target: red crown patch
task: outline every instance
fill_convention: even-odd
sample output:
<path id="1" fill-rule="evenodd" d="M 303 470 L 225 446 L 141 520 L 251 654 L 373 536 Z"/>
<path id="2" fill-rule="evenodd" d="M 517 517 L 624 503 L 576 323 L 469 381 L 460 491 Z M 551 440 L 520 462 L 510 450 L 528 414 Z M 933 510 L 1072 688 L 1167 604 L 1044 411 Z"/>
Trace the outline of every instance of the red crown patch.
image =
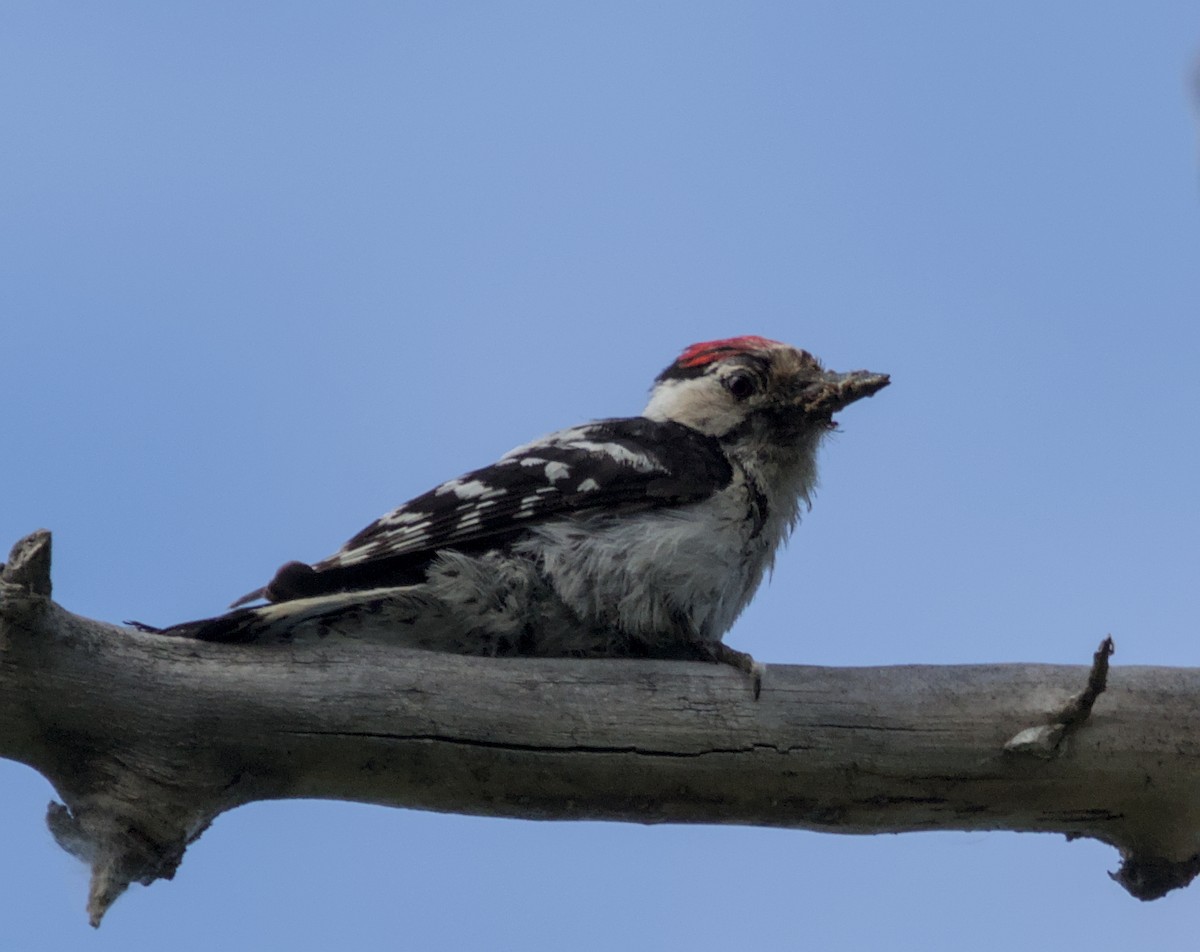
<path id="1" fill-rule="evenodd" d="M 755 351 L 782 346 L 779 342 L 754 335 L 749 335 L 694 344 L 686 348 L 675 362 L 677 366 L 690 368 L 702 366 L 732 354 L 749 351 Z"/>

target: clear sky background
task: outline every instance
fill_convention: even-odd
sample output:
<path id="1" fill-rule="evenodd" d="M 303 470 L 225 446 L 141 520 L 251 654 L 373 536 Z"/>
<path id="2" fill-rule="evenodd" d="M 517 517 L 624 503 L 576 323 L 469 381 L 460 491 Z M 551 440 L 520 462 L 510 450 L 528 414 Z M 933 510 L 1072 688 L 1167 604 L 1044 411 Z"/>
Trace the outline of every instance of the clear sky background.
<path id="1" fill-rule="evenodd" d="M 1096 3 L 59 3 L 37 0 L 0 8 L 0 548 L 39 526 L 55 531 L 55 597 L 85 616 L 166 623 L 215 612 L 291 558 L 318 559 L 391 506 L 541 433 L 591 418 L 638 413 L 652 377 L 691 341 L 754 332 L 807 347 L 835 368 L 889 371 L 893 387 L 842 415 L 844 432 L 827 445 L 816 506 L 728 641 L 766 661 L 838 665 L 1031 661 L 1081 664 L 1111 631 L 1121 664 L 1199 665 L 1200 242 L 1195 113 L 1188 80 L 1200 42 L 1200 9 L 1194 2 Z M 42 822 L 51 787 L 27 767 L 0 762 L 0 946 L 23 950 L 412 948 L 434 950 L 1195 948 L 1200 886 L 1142 905 L 1108 881 L 1114 850 L 1050 835 L 934 834 L 855 838 L 776 830 L 514 822 L 321 802 L 260 803 L 223 816 L 189 851 L 174 882 L 131 888 L 95 935 L 85 923 L 86 870 L 55 847 Z"/>

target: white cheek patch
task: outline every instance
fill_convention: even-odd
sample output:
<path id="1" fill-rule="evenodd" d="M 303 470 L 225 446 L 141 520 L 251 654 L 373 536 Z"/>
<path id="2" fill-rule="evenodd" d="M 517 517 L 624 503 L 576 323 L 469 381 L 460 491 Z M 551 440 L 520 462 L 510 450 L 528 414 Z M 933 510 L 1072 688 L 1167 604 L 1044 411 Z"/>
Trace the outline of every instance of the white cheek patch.
<path id="1" fill-rule="evenodd" d="M 671 421 L 685 425 L 707 435 L 722 435 L 738 424 L 746 414 L 746 408 L 733 401 L 715 372 L 710 371 L 696 377 L 663 380 L 657 385 L 643 413 L 648 418 L 659 421 Z"/>
<path id="2" fill-rule="evenodd" d="M 649 402 L 643 411 L 643 416 L 655 421 L 663 421 L 673 417 L 673 410 L 681 395 L 681 391 L 686 381 L 669 379 L 662 381 L 656 385 Z"/>

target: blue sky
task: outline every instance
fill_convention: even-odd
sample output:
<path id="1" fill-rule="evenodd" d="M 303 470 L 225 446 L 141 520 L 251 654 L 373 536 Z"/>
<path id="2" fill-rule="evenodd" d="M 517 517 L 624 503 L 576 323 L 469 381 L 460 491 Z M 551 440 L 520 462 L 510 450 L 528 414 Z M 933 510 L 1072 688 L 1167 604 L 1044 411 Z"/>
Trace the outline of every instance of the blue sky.
<path id="1" fill-rule="evenodd" d="M 1200 665 L 1196 424 L 1200 418 L 1200 270 L 1195 109 L 1188 78 L 1200 46 L 1200 13 L 1193 3 L 1114 4 L 354 3 L 68 4 L 9 2 L 0 13 L 0 378 L 4 393 L 0 547 L 41 526 L 55 531 L 55 597 L 85 616 L 167 622 L 214 612 L 292 558 L 319 559 L 384 510 L 543 432 L 591 418 L 637 413 L 653 376 L 689 342 L 752 332 L 806 346 L 835 368 L 889 371 L 894 386 L 843 415 L 843 433 L 827 445 L 816 505 L 728 642 L 768 662 L 836 665 L 1086 660 L 1104 633 L 1116 636 L 1116 664 Z M 1049 835 L 937 834 L 856 838 L 777 830 L 525 823 L 313 802 L 257 804 L 223 816 L 190 850 L 174 882 L 132 888 L 93 936 L 84 918 L 85 870 L 53 845 L 41 819 L 53 790 L 27 767 L 0 762 L 0 937 L 20 950 L 390 947 L 555 950 L 763 947 L 937 949 L 1191 947 L 1200 900 L 1197 888 L 1141 905 L 1108 881 L 1114 851 Z"/>

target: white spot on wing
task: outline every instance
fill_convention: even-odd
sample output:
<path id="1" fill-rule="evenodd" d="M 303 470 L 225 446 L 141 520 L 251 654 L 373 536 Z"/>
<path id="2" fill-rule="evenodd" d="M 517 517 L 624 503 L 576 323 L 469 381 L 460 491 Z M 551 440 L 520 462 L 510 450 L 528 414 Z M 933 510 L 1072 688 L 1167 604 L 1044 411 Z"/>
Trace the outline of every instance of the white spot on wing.
<path id="1" fill-rule="evenodd" d="M 406 546 L 426 543 L 431 537 L 431 531 L 428 526 L 417 529 L 404 533 L 400 541 Z"/>
<path id="2" fill-rule="evenodd" d="M 545 468 L 545 477 L 551 483 L 557 482 L 558 480 L 567 478 L 570 472 L 570 468 L 567 464 L 560 462 L 547 462 Z"/>
<path id="3" fill-rule="evenodd" d="M 607 456 L 615 462 L 629 467 L 639 472 L 661 471 L 662 467 L 646 456 L 635 452 L 617 443 L 611 442 L 599 442 L 587 440 L 581 440 L 573 444 L 575 448 L 591 453 Z"/>
<path id="4" fill-rule="evenodd" d="M 394 533 L 382 538 L 373 540 L 369 543 L 352 549 L 343 549 L 324 561 L 323 565 L 352 565 L 383 557 L 393 552 L 408 551 L 422 548 L 431 537 L 427 528 L 411 528 Z"/>
<path id="5" fill-rule="evenodd" d="M 378 524 L 388 526 L 405 526 L 412 525 L 428 518 L 427 514 L 404 509 L 399 509 L 385 515 L 378 520 Z"/>
<path id="6" fill-rule="evenodd" d="M 500 487 L 495 487 L 478 479 L 467 480 L 462 478 L 458 478 L 445 483 L 435 489 L 435 495 L 444 495 L 451 492 L 460 500 L 493 498 L 504 494 L 507 490 Z"/>
<path id="7" fill-rule="evenodd" d="M 501 457 L 500 463 L 522 462 L 524 457 L 535 458 L 538 450 L 548 447 L 555 447 L 574 444 L 576 440 L 585 438 L 594 425 L 588 424 L 570 428 L 552 433 L 546 436 L 514 448 Z"/>
<path id="8" fill-rule="evenodd" d="M 592 492 L 597 490 L 600 488 L 598 482 L 594 479 L 589 477 L 579 484 L 576 489 L 577 492 Z"/>

